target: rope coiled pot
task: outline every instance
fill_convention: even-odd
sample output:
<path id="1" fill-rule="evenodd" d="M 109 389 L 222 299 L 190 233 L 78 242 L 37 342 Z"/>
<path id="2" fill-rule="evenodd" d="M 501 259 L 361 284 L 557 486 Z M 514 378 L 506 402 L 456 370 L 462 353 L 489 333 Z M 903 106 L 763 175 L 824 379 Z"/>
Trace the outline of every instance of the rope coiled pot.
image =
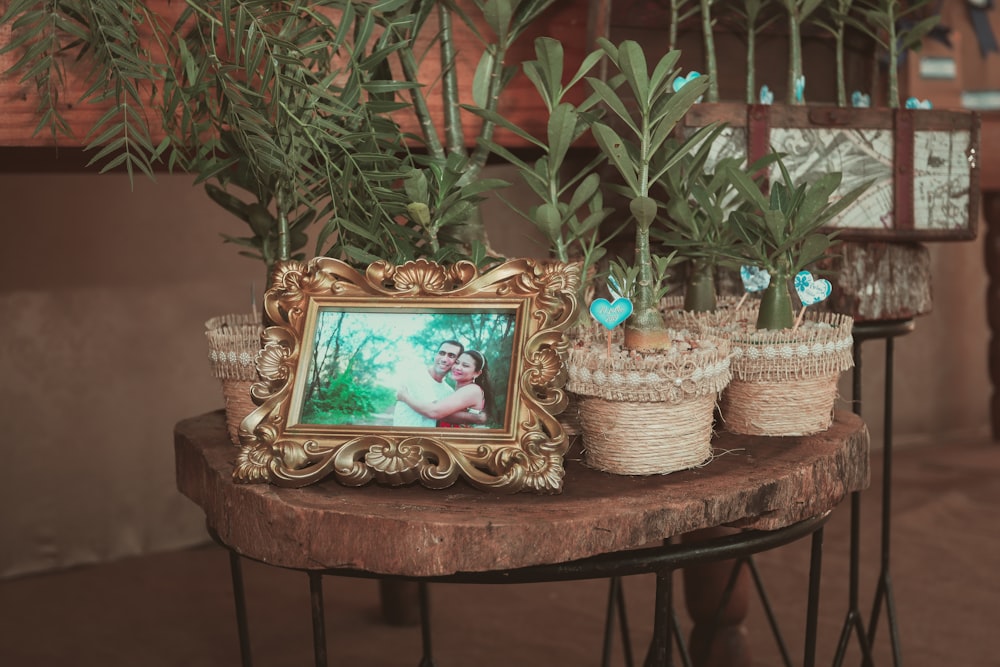
<path id="1" fill-rule="evenodd" d="M 239 446 L 238 429 L 241 422 L 256 406 L 251 398 L 250 387 L 259 380 L 255 364 L 257 353 L 261 347 L 261 335 L 263 331 L 260 313 L 240 313 L 223 315 L 209 319 L 205 324 L 209 350 L 209 358 L 213 376 L 219 379 L 223 390 L 227 429 L 232 443 Z"/>
<path id="2" fill-rule="evenodd" d="M 719 406 L 725 430 L 740 434 L 774 436 L 797 436 L 813 434 L 826 430 L 832 423 L 840 374 L 853 366 L 853 318 L 847 315 L 832 313 L 809 314 L 797 330 L 758 330 L 747 327 L 741 330 L 730 331 L 732 380 L 723 393 Z"/>
<path id="3" fill-rule="evenodd" d="M 635 355 L 613 339 L 610 352 L 606 343 L 599 343 L 597 336 L 587 344 L 579 344 L 568 351 L 567 365 L 569 377 L 567 389 L 577 395 L 579 403 L 579 421 L 586 465 L 607 472 L 625 475 L 665 474 L 702 465 L 710 459 L 714 412 L 718 395 L 730 380 L 729 343 L 725 339 L 673 330 L 674 343 L 670 350 L 654 354 Z"/>

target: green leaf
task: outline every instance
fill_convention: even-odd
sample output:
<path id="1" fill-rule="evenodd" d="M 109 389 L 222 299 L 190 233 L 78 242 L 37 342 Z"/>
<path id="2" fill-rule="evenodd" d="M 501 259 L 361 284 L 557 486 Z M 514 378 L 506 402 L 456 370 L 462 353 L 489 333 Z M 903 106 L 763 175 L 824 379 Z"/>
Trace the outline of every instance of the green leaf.
<path id="1" fill-rule="evenodd" d="M 551 170 L 555 171 L 559 170 L 572 143 L 576 136 L 576 130 L 579 117 L 572 105 L 563 103 L 558 105 L 551 113 L 548 123 L 547 131 L 549 147 L 548 151 Z"/>
<path id="2" fill-rule="evenodd" d="M 798 266 L 793 268 L 796 272 L 811 264 L 823 256 L 827 250 L 832 244 L 831 240 L 824 234 L 814 234 L 807 237 L 802 243 L 798 252 Z"/>
<path id="3" fill-rule="evenodd" d="M 591 173 L 584 178 L 573 192 L 569 205 L 570 211 L 575 211 L 591 200 L 598 191 L 600 183 L 600 176 L 596 173 Z"/>
<path id="4" fill-rule="evenodd" d="M 772 238 L 780 244 L 785 238 L 787 227 L 787 220 L 784 214 L 776 210 L 766 210 L 763 215 L 765 224 Z"/>
<path id="5" fill-rule="evenodd" d="M 536 61 L 525 62 L 524 68 L 525 72 L 532 80 L 545 101 L 547 108 L 551 110 L 559 102 L 561 95 L 562 76 L 564 65 L 564 52 L 562 44 L 559 40 L 543 36 L 535 40 Z M 534 72 L 536 78 L 532 78 L 529 71 Z"/>
<path id="6" fill-rule="evenodd" d="M 483 9 L 483 15 L 487 24 L 497 36 L 497 40 L 501 45 L 507 41 L 514 9 L 512 0 L 486 0 Z"/>
<path id="7" fill-rule="evenodd" d="M 634 194 L 638 195 L 642 194 L 637 174 L 637 170 L 629 155 L 626 145 L 622 138 L 609 127 L 601 123 L 595 123 L 592 128 L 593 135 L 602 151 L 608 158 Z"/>
<path id="8" fill-rule="evenodd" d="M 544 143 L 510 121 L 509 119 L 493 110 L 465 105 L 460 108 L 465 109 L 486 120 L 512 132 L 524 140 L 541 148 L 546 148 Z M 500 147 L 498 143 L 483 140 L 483 143 L 489 148 L 495 152 L 500 153 L 495 149 Z"/>
<path id="9" fill-rule="evenodd" d="M 486 108 L 488 105 L 488 100 L 491 82 L 492 71 L 495 60 L 494 52 L 490 49 L 486 49 L 483 53 L 477 66 L 473 79 L 472 93 L 474 103 L 479 107 Z"/>
<path id="10" fill-rule="evenodd" d="M 618 46 L 618 68 L 625 77 L 626 81 L 636 97 L 641 109 L 647 109 L 651 106 L 649 78 L 645 53 L 639 44 L 632 40 L 625 40 Z"/>
<path id="11" fill-rule="evenodd" d="M 841 172 L 830 172 L 823 175 L 809 187 L 801 204 L 798 208 L 797 215 L 807 221 L 816 217 L 822 209 L 828 206 L 830 197 L 840 185 L 842 177 Z"/>
<path id="12" fill-rule="evenodd" d="M 629 209 L 632 214 L 641 228 L 648 229 L 656 217 L 658 211 L 658 207 L 654 199 L 647 196 L 640 196 L 632 199 L 629 204 Z"/>
<path id="13" fill-rule="evenodd" d="M 620 118 L 625 122 L 628 126 L 637 136 L 641 134 L 639 129 L 624 103 L 614 90 L 607 83 L 602 80 L 588 76 L 587 80 L 597 96 L 602 101 Z"/>
<path id="14" fill-rule="evenodd" d="M 605 55 L 602 51 L 593 51 L 586 56 L 582 62 L 577 72 L 570 79 L 565 86 L 567 90 L 572 88 L 578 84 L 593 68 Z"/>
<path id="15" fill-rule="evenodd" d="M 562 222 L 562 218 L 556 206 L 549 203 L 545 203 L 540 205 L 534 210 L 533 219 L 541 231 L 547 235 L 550 239 L 558 237 Z"/>
<path id="16" fill-rule="evenodd" d="M 429 201 L 428 190 L 428 185 L 426 175 L 422 170 L 415 169 L 410 172 L 408 177 L 404 179 L 404 189 L 408 197 L 411 202 L 423 202 L 425 203 Z"/>

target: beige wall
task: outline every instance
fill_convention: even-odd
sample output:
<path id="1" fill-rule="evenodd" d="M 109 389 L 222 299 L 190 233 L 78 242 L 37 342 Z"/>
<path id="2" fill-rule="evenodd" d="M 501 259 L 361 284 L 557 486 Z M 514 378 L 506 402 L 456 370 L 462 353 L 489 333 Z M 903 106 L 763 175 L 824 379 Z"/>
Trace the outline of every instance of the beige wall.
<path id="1" fill-rule="evenodd" d="M 210 376 L 202 323 L 214 315 L 249 309 L 252 283 L 260 296 L 262 269 L 220 241 L 219 232 L 242 234 L 240 223 L 215 207 L 186 177 L 161 176 L 157 185 L 138 179 L 132 192 L 124 175 L 0 174 L 2 213 L 0 311 L 4 314 L 0 345 L 0 403 L 5 421 L 0 492 L 0 576 L 11 576 L 190 545 L 206 539 L 198 509 L 175 491 L 173 472 L 172 427 L 179 419 L 221 407 L 220 385 Z M 916 332 L 897 341 L 895 441 L 900 445 L 988 435 L 988 383 L 986 369 L 985 279 L 980 242 L 933 246 L 936 312 L 918 320 Z M 509 255 L 537 253 L 527 229 L 507 225 L 488 212 L 494 244 Z M 865 399 L 875 402 L 881 391 L 882 342 L 865 343 Z M 878 442 L 882 410 L 866 409 Z"/>

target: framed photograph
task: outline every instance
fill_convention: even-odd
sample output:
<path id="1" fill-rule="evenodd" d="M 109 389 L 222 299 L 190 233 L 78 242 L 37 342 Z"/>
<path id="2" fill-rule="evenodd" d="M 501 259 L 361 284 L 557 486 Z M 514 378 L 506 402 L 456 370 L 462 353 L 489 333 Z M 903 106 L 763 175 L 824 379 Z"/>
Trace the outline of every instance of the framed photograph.
<path id="1" fill-rule="evenodd" d="M 482 274 L 468 261 L 446 266 L 423 260 L 398 265 L 376 261 L 363 273 L 338 260 L 318 257 L 307 264 L 292 261 L 281 266 L 263 304 L 269 321 L 256 365 L 261 380 L 251 388 L 256 408 L 240 425 L 241 450 L 234 473 L 235 480 L 301 487 L 331 476 L 344 485 L 358 486 L 374 481 L 393 486 L 417 482 L 432 488 L 444 488 L 462 479 L 479 488 L 510 492 L 525 490 L 552 493 L 561 490 L 567 438 L 555 416 L 565 407 L 564 331 L 576 314 L 579 271 L 572 265 L 512 259 Z"/>

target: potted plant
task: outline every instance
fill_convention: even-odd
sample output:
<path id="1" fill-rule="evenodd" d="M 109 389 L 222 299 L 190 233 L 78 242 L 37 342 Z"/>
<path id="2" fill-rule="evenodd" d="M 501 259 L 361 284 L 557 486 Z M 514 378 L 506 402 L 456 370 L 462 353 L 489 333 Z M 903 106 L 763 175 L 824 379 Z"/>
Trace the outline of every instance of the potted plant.
<path id="1" fill-rule="evenodd" d="M 728 345 L 724 340 L 669 330 L 658 307 L 674 256 L 660 257 L 651 251 L 650 231 L 659 215 L 659 206 L 650 193 L 656 181 L 689 151 L 710 134 L 711 128 L 703 129 L 682 142 L 668 142 L 671 132 L 686 112 L 705 91 L 707 78 L 693 78 L 675 91 L 673 84 L 679 52 L 670 51 L 649 68 L 646 55 L 638 44 L 627 40 L 617 45 L 601 39 L 598 47 L 616 73 L 609 80 L 587 79 L 598 100 L 609 110 L 608 119 L 595 120 L 590 128 L 601 154 L 622 179 L 621 192 L 627 197 L 635 234 L 634 261 L 617 258 L 610 264 L 617 301 L 628 302 L 630 309 L 620 340 L 609 329 L 606 346 L 594 338 L 570 348 L 568 389 L 579 396 L 585 461 L 592 467 L 619 474 L 661 474 L 701 465 L 711 457 L 712 416 L 718 394 L 729 380 Z M 596 300 L 592 307 L 610 302 Z"/>
<path id="2" fill-rule="evenodd" d="M 771 152 L 747 167 L 741 166 L 744 160 L 731 156 L 718 159 L 711 170 L 706 165 L 715 142 L 727 128 L 723 124 L 714 128 L 697 149 L 684 154 L 657 181 L 665 197 L 664 209 L 666 213 L 659 226 L 653 229 L 653 236 L 666 246 L 677 250 L 679 256 L 688 262 L 684 286 L 683 304 L 672 311 L 684 321 L 684 314 L 695 314 L 695 319 L 687 318 L 688 323 L 697 321 L 697 313 L 716 313 L 719 303 L 716 276 L 719 270 L 739 268 L 731 258 L 739 256 L 741 240 L 729 219 L 731 212 L 746 206 L 747 202 L 736 188 L 729 176 L 730 170 L 739 169 L 750 178 L 759 181 L 767 167 L 777 159 L 777 155 Z"/>
<path id="3" fill-rule="evenodd" d="M 606 206 L 598 167 L 606 160 L 602 154 L 587 155 L 582 161 L 569 160 L 572 149 L 601 115 L 595 95 L 574 104 L 571 93 L 604 57 L 603 51 L 594 51 L 585 58 L 576 72 L 564 83 L 565 55 L 562 43 L 550 37 L 540 37 L 535 40 L 535 59 L 525 61 L 521 66 L 538 93 L 547 112 L 545 135 L 537 137 L 494 110 L 471 106 L 467 109 L 520 138 L 540 154 L 534 159 L 523 157 L 495 140 L 481 138 L 479 143 L 514 167 L 533 197 L 533 204 L 525 210 L 501 195 L 501 199 L 520 217 L 531 223 L 542 235 L 547 244 L 546 251 L 551 258 L 562 263 L 579 263 L 582 277 L 578 300 L 584 304 L 592 294 L 598 262 L 606 255 L 608 243 L 621 229 L 609 233 L 601 227 L 614 209 Z M 581 322 L 589 322 L 589 315 L 581 308 Z"/>
<path id="4" fill-rule="evenodd" d="M 760 435 L 803 435 L 824 430 L 831 424 L 839 374 L 852 366 L 852 317 L 829 313 L 804 320 L 805 307 L 828 295 L 832 285 L 825 279 L 815 280 L 806 268 L 825 255 L 833 243 L 833 234 L 821 232 L 821 228 L 859 197 L 869 184 L 862 184 L 834 202 L 831 198 L 842 180 L 838 172 L 820 175 L 813 183 L 795 183 L 780 157 L 777 161 L 783 180 L 773 183 L 768 197 L 742 170 L 729 168 L 729 176 L 737 190 L 753 204 L 749 209 L 734 211 L 730 218 L 743 243 L 743 261 L 767 271 L 771 279 L 762 297 L 755 326 L 737 327 L 730 333 L 732 380 L 722 396 L 721 413 L 725 428 L 733 432 Z M 788 286 L 794 275 L 796 293 L 804 305 L 796 318 Z"/>

